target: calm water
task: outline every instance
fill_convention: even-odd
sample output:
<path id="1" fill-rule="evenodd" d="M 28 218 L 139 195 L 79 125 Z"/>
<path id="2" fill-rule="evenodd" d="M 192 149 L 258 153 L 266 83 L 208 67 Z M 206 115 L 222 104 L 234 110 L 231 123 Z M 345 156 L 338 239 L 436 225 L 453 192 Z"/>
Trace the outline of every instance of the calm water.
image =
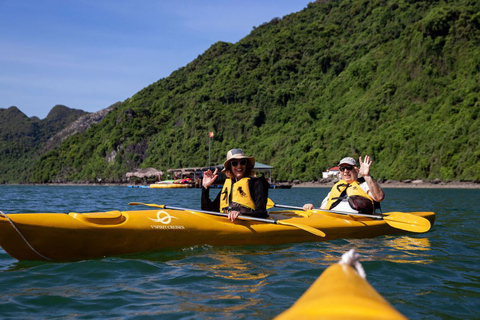
<path id="1" fill-rule="evenodd" d="M 40 318 L 99 319 L 107 318 L 136 319 L 148 318 L 175 319 L 271 319 L 289 307 L 308 288 L 327 266 L 339 259 L 342 253 L 354 248 L 362 255 L 364 268 L 370 283 L 403 314 L 412 319 L 472 319 L 480 317 L 480 212 L 478 208 L 480 190 L 406 189 L 386 189 L 387 197 L 383 204 L 384 211 L 433 211 L 437 214 L 435 227 L 427 234 L 384 236 L 371 239 L 349 239 L 324 242 L 275 246 L 235 247 L 220 247 L 198 246 L 176 251 L 66 263 L 18 262 L 0 249 L 0 319 L 36 319 Z M 163 204 L 199 209 L 200 189 L 136 189 L 120 187 L 0 186 L 0 210 L 6 213 L 25 212 L 81 212 L 131 209 L 127 204 L 131 201 Z M 327 189 L 296 188 L 289 190 L 271 190 L 270 199 L 279 204 L 298 205 L 314 201 L 317 205 L 326 194 Z"/>

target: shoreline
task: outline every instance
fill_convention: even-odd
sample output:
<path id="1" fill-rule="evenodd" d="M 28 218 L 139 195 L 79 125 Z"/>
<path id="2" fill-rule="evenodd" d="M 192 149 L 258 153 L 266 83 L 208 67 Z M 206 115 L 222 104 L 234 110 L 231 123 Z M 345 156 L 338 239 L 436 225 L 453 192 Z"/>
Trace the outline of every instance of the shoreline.
<path id="1" fill-rule="evenodd" d="M 390 188 L 431 189 L 480 189 L 480 182 L 463 182 L 455 181 L 445 182 L 436 180 L 432 181 L 414 180 L 398 181 L 392 180 L 388 180 L 383 182 L 379 182 L 380 187 L 386 189 Z M 110 187 L 114 186 L 125 187 L 132 186 L 132 184 L 124 183 L 71 183 L 41 183 L 11 184 L 0 184 L 6 186 L 20 185 L 29 186 L 106 186 Z M 291 185 L 292 188 L 331 188 L 338 180 L 324 180 L 305 182 L 296 181 L 290 182 L 276 182 L 276 184 L 280 186 Z"/>
<path id="2" fill-rule="evenodd" d="M 451 182 L 431 181 L 416 180 L 410 181 L 393 181 L 389 180 L 384 182 L 379 182 L 380 187 L 384 189 L 393 188 L 402 188 L 435 189 L 480 189 L 480 183 L 472 182 L 459 182 L 455 181 Z M 314 182 L 300 182 L 293 184 L 292 188 L 330 188 L 334 185 L 336 181 L 316 181 Z"/>

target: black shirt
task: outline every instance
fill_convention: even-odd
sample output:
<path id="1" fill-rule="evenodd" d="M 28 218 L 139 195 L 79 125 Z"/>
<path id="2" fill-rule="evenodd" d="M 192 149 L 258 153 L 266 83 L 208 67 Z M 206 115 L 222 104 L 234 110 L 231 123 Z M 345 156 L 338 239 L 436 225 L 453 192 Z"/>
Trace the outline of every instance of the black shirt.
<path id="1" fill-rule="evenodd" d="M 269 185 L 267 181 L 262 177 L 260 178 L 251 178 L 249 181 L 249 185 L 250 193 L 255 204 L 255 210 L 250 213 L 242 213 L 242 214 L 256 217 L 261 218 L 267 218 L 268 214 L 266 209 L 266 205 L 268 200 L 268 193 Z M 216 196 L 215 200 L 211 201 L 209 195 L 209 189 L 205 189 L 202 185 L 201 210 L 220 212 L 220 202 L 221 190 Z"/>

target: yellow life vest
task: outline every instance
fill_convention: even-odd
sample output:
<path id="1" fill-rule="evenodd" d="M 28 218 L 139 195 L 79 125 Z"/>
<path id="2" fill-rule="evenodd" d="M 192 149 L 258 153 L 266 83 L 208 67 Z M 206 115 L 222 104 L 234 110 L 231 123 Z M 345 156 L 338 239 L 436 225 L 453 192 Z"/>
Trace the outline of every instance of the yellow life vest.
<path id="1" fill-rule="evenodd" d="M 332 187 L 329 198 L 327 202 L 327 209 L 331 209 L 335 207 L 341 200 L 347 197 L 356 196 L 360 196 L 370 200 L 372 204 L 372 207 L 374 207 L 374 202 L 372 198 L 362 189 L 357 181 L 351 183 L 347 183 L 345 180 L 341 180 Z"/>
<path id="2" fill-rule="evenodd" d="M 239 204 L 244 207 L 255 210 L 255 204 L 251 196 L 249 185 L 250 178 L 246 177 L 241 179 L 235 183 L 230 179 L 227 178 L 222 189 L 220 201 L 220 212 L 227 212 L 230 205 L 230 202 Z"/>

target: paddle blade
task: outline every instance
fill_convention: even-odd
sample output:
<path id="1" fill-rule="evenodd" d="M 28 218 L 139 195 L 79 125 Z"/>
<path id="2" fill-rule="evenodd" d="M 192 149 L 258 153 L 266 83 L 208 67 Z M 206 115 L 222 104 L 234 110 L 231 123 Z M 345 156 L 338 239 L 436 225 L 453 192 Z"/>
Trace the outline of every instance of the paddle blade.
<path id="1" fill-rule="evenodd" d="M 275 203 L 269 198 L 268 198 L 266 206 L 266 209 L 269 209 L 275 206 Z"/>
<path id="2" fill-rule="evenodd" d="M 400 212 L 394 212 L 390 214 L 383 217 L 384 220 L 392 227 L 408 231 L 413 232 L 421 233 L 426 232 L 431 229 L 431 225 L 430 221 L 423 217 L 417 216 L 412 214 Z"/>
<path id="3" fill-rule="evenodd" d="M 141 205 L 160 208 L 165 208 L 165 205 L 152 204 L 148 204 L 137 202 L 130 202 L 129 205 Z"/>
<path id="4" fill-rule="evenodd" d="M 298 228 L 311 233 L 317 236 L 321 237 L 325 237 L 327 235 L 322 231 L 309 226 L 300 224 L 285 222 L 280 220 L 276 220 L 276 223 L 280 225 L 284 225 Z"/>

